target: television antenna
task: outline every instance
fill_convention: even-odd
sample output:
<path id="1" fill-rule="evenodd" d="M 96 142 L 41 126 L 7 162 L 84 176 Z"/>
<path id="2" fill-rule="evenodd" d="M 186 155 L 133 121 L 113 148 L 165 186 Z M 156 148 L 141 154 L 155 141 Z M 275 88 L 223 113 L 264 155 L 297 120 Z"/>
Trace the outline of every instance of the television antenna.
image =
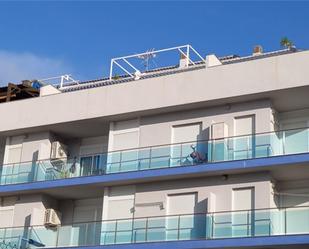
<path id="1" fill-rule="evenodd" d="M 153 59 L 160 53 L 165 53 L 173 51 L 177 51 L 181 53 L 185 57 L 187 61 L 186 66 L 187 67 L 194 65 L 201 62 L 206 63 L 205 59 L 190 45 L 188 44 L 186 45 L 168 48 L 157 50 L 152 49 L 147 51 L 143 53 L 136 54 L 120 57 L 112 58 L 110 64 L 109 79 L 110 81 L 114 80 L 113 77 L 115 71 L 114 70 L 115 66 L 125 72 L 127 77 L 130 77 L 136 80 L 141 78 L 142 72 L 138 68 L 138 66 L 133 63 L 133 58 L 143 60 L 147 72 L 148 67 L 149 68 L 151 60 L 157 68 L 157 66 Z M 201 60 L 200 61 L 194 60 L 190 58 L 191 53 Z"/>
<path id="2" fill-rule="evenodd" d="M 153 63 L 156 64 L 153 59 L 156 58 L 157 54 L 154 51 L 156 50 L 153 48 L 146 51 L 146 52 L 137 56 L 137 58 L 142 60 L 142 62 L 144 65 L 146 71 L 148 71 L 150 62 L 152 60 Z"/>

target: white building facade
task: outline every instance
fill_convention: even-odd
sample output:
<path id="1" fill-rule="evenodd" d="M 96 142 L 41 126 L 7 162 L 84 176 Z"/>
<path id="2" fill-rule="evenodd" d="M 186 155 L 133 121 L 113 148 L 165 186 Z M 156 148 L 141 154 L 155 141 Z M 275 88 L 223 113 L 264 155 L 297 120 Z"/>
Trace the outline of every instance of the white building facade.
<path id="1" fill-rule="evenodd" d="M 22 248 L 42 246 L 48 248 L 64 247 L 119 248 L 277 248 L 308 248 L 309 241 L 309 52 L 292 49 L 246 57 L 220 58 L 210 54 L 205 61 L 145 72 L 137 78 L 123 77 L 84 82 L 58 89 L 50 85 L 41 87 L 41 96 L 15 101 L 0 103 L 0 225 L 0 248 Z"/>

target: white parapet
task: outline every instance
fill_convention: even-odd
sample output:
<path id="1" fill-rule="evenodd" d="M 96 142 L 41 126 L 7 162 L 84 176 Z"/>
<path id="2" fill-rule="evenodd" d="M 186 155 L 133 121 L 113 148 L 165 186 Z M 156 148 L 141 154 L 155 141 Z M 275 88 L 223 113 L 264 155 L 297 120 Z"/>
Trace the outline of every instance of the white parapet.
<path id="1" fill-rule="evenodd" d="M 62 92 L 55 87 L 51 85 L 47 85 L 40 88 L 40 97 L 45 96 L 56 94 L 60 93 Z"/>
<path id="2" fill-rule="evenodd" d="M 207 68 L 210 67 L 222 65 L 221 61 L 215 56 L 217 55 L 212 54 L 211 55 L 207 55 L 206 58 L 206 66 Z"/>

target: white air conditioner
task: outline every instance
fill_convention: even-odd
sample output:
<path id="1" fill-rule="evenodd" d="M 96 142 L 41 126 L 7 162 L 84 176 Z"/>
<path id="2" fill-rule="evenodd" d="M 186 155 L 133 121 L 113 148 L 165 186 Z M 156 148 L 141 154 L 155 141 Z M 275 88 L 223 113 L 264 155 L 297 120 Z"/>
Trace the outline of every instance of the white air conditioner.
<path id="1" fill-rule="evenodd" d="M 53 209 L 46 209 L 45 213 L 44 224 L 46 226 L 56 226 L 61 224 L 61 213 Z"/>
<path id="2" fill-rule="evenodd" d="M 63 144 L 58 141 L 56 141 L 52 143 L 51 150 L 51 158 L 52 160 L 57 159 L 66 159 L 67 155 L 67 146 Z"/>

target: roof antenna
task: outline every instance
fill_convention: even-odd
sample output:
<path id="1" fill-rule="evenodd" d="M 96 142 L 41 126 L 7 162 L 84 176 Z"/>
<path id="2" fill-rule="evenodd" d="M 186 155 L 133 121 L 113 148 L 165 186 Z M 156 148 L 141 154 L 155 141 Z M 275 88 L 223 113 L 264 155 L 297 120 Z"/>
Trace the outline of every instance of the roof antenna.
<path id="1" fill-rule="evenodd" d="M 145 68 L 145 71 L 148 71 L 149 70 L 149 66 L 151 59 L 155 58 L 157 56 L 154 52 L 155 49 L 153 48 L 148 50 L 143 54 L 138 56 L 138 58 L 142 60 Z M 155 63 L 154 60 L 153 63 Z"/>

